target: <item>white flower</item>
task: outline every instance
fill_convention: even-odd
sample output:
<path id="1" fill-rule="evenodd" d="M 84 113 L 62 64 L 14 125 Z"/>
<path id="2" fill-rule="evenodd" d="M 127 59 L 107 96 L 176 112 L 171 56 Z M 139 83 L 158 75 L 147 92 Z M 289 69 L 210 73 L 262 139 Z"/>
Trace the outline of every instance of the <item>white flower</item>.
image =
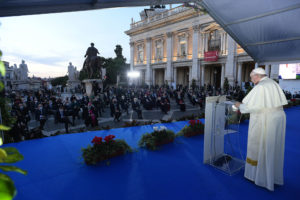
<path id="1" fill-rule="evenodd" d="M 154 127 L 153 128 L 154 131 L 158 131 L 158 127 L 156 126 Z"/>
<path id="2" fill-rule="evenodd" d="M 163 131 L 163 130 L 167 130 L 168 129 L 164 126 L 160 126 L 160 130 Z"/>

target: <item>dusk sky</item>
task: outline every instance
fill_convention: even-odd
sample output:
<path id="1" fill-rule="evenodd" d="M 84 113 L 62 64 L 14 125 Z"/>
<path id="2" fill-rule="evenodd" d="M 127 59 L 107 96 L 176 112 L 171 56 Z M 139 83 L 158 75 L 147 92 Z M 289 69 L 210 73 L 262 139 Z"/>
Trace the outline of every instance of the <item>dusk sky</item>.
<path id="1" fill-rule="evenodd" d="M 0 48 L 3 53 L 2 60 L 7 61 L 12 65 L 15 64 L 19 65 L 24 58 L 29 68 L 29 76 L 52 77 L 66 75 L 68 63 L 71 61 L 76 68 L 81 70 L 84 59 L 84 55 L 91 42 L 95 42 L 95 46 L 99 51 L 101 56 L 108 57 L 115 57 L 114 48 L 119 43 L 123 48 L 123 54 L 129 63 L 130 54 L 129 37 L 123 32 L 129 29 L 132 17 L 136 21 L 140 21 L 139 12 L 145 8 L 141 7 L 135 7 L 133 8 L 118 8 L 89 11 L 38 15 L 0 18 Z"/>

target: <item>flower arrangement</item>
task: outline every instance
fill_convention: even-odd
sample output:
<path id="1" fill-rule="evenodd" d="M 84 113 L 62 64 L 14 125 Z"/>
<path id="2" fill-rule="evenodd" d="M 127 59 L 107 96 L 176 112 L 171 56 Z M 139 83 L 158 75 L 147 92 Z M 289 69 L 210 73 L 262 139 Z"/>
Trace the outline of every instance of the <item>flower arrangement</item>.
<path id="1" fill-rule="evenodd" d="M 173 131 L 169 130 L 164 126 L 159 126 L 161 127 L 154 126 L 153 129 L 154 131 L 151 133 L 147 133 L 143 135 L 139 142 L 139 146 L 151 150 L 156 150 L 161 146 L 165 144 L 173 142 L 175 138 L 175 134 Z"/>
<path id="2" fill-rule="evenodd" d="M 204 124 L 199 120 L 190 120 L 189 123 L 189 125 L 187 125 L 180 130 L 177 134 L 177 136 L 181 136 L 190 137 L 197 135 L 199 135 L 204 133 Z"/>
<path id="3" fill-rule="evenodd" d="M 93 165 L 97 164 L 97 163 L 111 158 L 114 157 L 122 155 L 132 151 L 129 145 L 123 140 L 117 139 L 113 139 L 116 137 L 113 135 L 109 135 L 104 138 L 95 136 L 91 142 L 94 145 L 90 145 L 86 148 L 82 148 L 82 155 L 86 164 L 89 165 Z"/>

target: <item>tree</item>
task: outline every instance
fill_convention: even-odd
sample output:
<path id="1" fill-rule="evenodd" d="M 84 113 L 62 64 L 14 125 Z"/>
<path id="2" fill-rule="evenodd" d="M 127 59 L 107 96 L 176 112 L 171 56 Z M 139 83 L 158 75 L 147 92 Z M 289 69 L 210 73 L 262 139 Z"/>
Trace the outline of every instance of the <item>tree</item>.
<path id="1" fill-rule="evenodd" d="M 105 65 L 107 78 L 106 80 L 106 84 L 116 84 L 117 80 L 117 76 L 120 75 L 122 80 L 122 77 L 126 76 L 126 72 L 128 69 L 127 70 L 126 59 L 122 54 L 122 49 L 121 45 L 116 45 L 116 47 L 114 51 L 116 55 L 116 57 L 112 59 L 112 58 L 107 59 L 106 66 Z"/>
<path id="2" fill-rule="evenodd" d="M 65 76 L 59 77 L 57 77 L 51 80 L 52 87 L 53 86 L 55 86 L 60 85 L 64 87 L 66 86 L 68 80 L 68 76 L 66 74 Z"/>
<path id="3" fill-rule="evenodd" d="M 229 90 L 229 83 L 227 77 L 225 77 L 223 87 L 224 92 L 227 93 Z"/>

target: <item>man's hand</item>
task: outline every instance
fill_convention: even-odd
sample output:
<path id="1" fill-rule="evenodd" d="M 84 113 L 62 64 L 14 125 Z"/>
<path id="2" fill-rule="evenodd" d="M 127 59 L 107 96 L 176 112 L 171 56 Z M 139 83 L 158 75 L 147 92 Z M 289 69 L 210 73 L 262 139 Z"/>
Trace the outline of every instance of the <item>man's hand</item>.
<path id="1" fill-rule="evenodd" d="M 234 105 L 238 108 L 239 108 L 241 103 L 240 102 L 236 102 Z"/>

